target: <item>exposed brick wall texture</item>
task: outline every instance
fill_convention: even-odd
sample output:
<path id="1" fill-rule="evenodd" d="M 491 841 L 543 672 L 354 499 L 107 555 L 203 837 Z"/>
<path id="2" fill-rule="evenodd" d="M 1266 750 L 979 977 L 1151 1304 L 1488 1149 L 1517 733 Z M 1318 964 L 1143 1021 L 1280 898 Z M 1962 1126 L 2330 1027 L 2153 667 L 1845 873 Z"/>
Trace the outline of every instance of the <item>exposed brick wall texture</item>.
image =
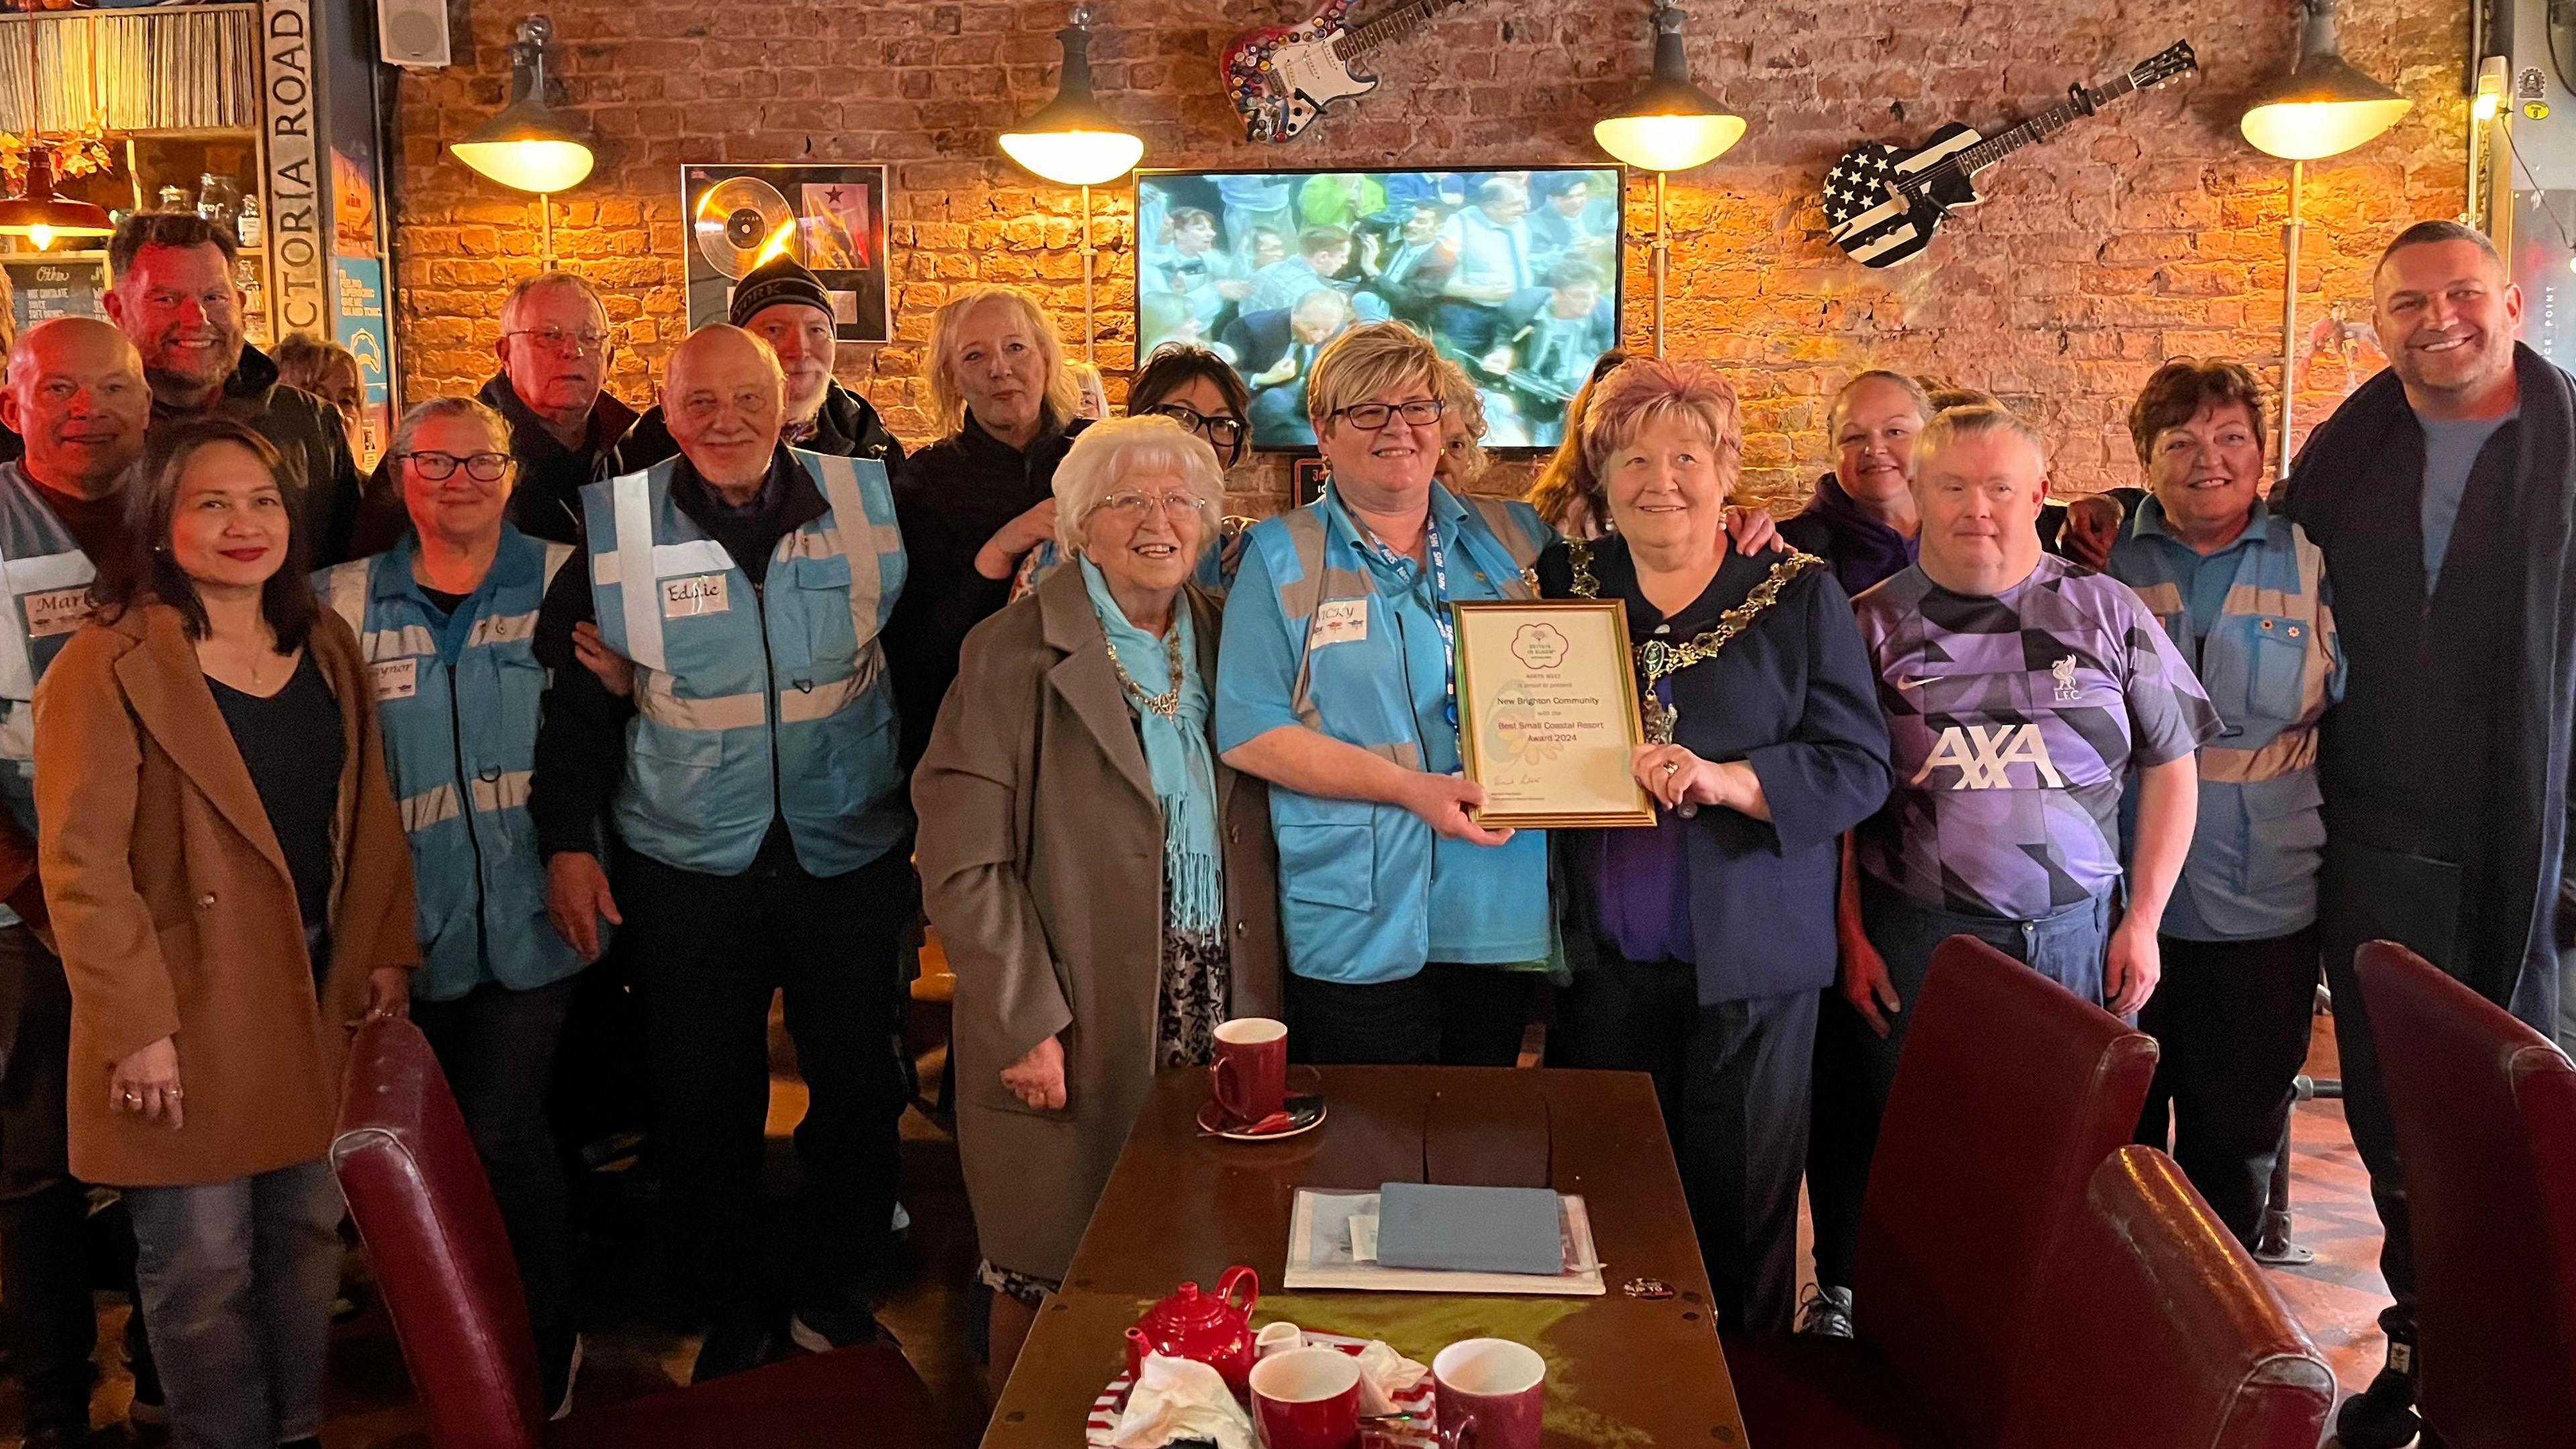
<path id="1" fill-rule="evenodd" d="M 2235 126 L 2246 95 L 2288 65 L 2296 44 L 2287 0 L 1794 2 L 1687 0 L 1695 78 L 1751 123 L 1742 145 L 1671 184 L 1668 352 L 1720 362 L 1746 401 L 1745 491 L 1792 505 L 1827 462 L 1822 413 L 1839 379 L 1866 365 L 1929 373 L 2000 393 L 2053 437 L 2061 492 L 2134 481 L 2124 413 L 2154 363 L 2178 355 L 2237 357 L 2277 381 L 2288 167 L 2250 149 Z M 680 166 L 705 160 L 882 162 L 891 166 L 894 342 L 844 350 L 841 372 L 912 443 L 933 437 L 922 370 L 929 315 L 950 289 L 976 278 L 1030 284 L 1048 295 L 1078 356 L 1080 286 L 1075 193 L 1030 178 L 998 155 L 996 133 L 1052 95 L 1065 3 L 551 0 L 563 80 L 603 147 L 595 175 L 557 203 L 558 253 L 604 288 L 626 340 L 611 386 L 642 405 L 683 322 Z M 1382 59 L 1383 86 L 1284 147 L 1247 144 L 1217 84 L 1215 56 L 1244 27 L 1298 19 L 1305 0 L 1104 0 L 1091 46 L 1100 98 L 1147 138 L 1147 166 L 1476 168 L 1601 162 L 1589 126 L 1645 76 L 1652 52 L 1648 0 L 1471 0 Z M 475 176 L 443 150 L 504 102 L 509 34 L 529 5 L 458 5 L 456 66 L 401 79 L 396 174 L 397 317 L 407 398 L 468 390 L 491 371 L 499 296 L 539 251 L 535 206 Z M 2397 227 L 2463 206 L 2465 6 L 2440 0 L 2354 0 L 2344 6 L 2344 54 L 2417 101 L 2393 132 L 2308 174 L 2302 318 L 2367 321 L 2369 262 Z M 1926 256 L 1882 272 L 1859 267 L 1831 247 L 1816 187 L 1836 155 L 1861 136 L 1907 142 L 1954 118 L 1990 132 L 2056 101 L 2069 81 L 2108 78 L 2181 36 L 2195 43 L 2202 74 L 2133 99 L 1986 173 L 1987 201 L 1947 226 Z M 1133 357 L 1131 194 L 1117 186 L 1095 194 L 1100 361 L 1117 399 Z M 2365 343 L 2328 343 L 2299 376 L 2299 413 L 2311 421 L 2382 361 Z M 1631 183 L 1625 333 L 1633 348 L 1649 335 L 1651 183 Z M 1237 476 L 1248 506 L 1277 506 L 1287 465 L 1272 459 Z M 1505 465 L 1484 486 L 1517 490 L 1529 469 Z"/>

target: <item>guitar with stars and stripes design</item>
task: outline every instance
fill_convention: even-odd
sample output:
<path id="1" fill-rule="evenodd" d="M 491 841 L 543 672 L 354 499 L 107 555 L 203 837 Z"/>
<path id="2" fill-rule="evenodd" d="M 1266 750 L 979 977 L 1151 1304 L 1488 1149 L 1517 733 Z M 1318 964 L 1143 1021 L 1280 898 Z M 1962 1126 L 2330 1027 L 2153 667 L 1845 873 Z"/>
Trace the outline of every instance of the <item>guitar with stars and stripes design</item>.
<path id="1" fill-rule="evenodd" d="M 2071 123 L 2126 95 L 2163 84 L 2198 68 L 2189 42 L 2182 40 L 2101 87 L 2069 86 L 2069 99 L 1992 138 L 1958 122 L 1946 125 L 1911 152 L 1884 143 L 1864 142 L 1847 151 L 1827 174 L 1822 194 L 1834 241 L 1850 256 L 1870 267 L 1886 267 L 1922 252 L 1941 221 L 1954 209 L 1979 202 L 1974 176 L 2022 146 L 2046 141 Z"/>

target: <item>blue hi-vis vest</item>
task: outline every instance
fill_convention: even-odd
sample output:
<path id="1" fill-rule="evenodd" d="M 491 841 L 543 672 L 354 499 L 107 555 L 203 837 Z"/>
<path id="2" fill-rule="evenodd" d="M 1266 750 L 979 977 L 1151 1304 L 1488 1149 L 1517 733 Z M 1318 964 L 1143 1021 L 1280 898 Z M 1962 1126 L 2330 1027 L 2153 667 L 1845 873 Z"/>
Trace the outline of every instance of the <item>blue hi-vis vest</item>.
<path id="1" fill-rule="evenodd" d="M 526 805 L 547 671 L 531 650 L 536 621 L 546 586 L 573 550 L 539 542 L 506 525 L 485 583 L 449 617 L 434 609 L 413 574 L 416 540 L 408 535 L 389 552 L 322 570 L 315 587 L 357 635 L 371 675 L 391 780 L 414 859 L 417 924 L 423 964 L 413 977 L 413 994 L 428 1001 L 451 1000 L 490 980 L 517 991 L 543 986 L 579 971 L 585 963 L 546 918 L 546 867 Z"/>
<path id="2" fill-rule="evenodd" d="M 2232 579 L 2218 618 L 2198 652 L 2196 670 L 2225 730 L 2198 750 L 2199 814 L 2176 898 L 2187 896 L 2200 924 L 2223 940 L 2266 939 L 2299 930 L 2314 919 L 2325 835 L 2316 767 L 2319 719 L 2343 693 L 2344 661 L 2325 587 L 2322 553 L 2298 526 L 2258 502 L 2243 543 L 2232 556 Z M 2134 589 L 2187 659 L 2194 655 L 2194 623 L 2167 545 L 2153 537 L 2164 532 L 2162 508 L 2150 498 L 2114 545 L 2107 571 Z M 2201 568 L 2227 566 L 2213 558 Z"/>
<path id="3" fill-rule="evenodd" d="M 1442 840 L 1410 810 L 1380 802 L 1309 795 L 1273 784 L 1270 797 L 1280 876 L 1280 908 L 1290 970 L 1301 977 L 1366 985 L 1411 977 L 1430 959 L 1481 960 L 1444 939 L 1444 926 L 1490 914 L 1490 902 L 1533 903 L 1539 939 L 1519 960 L 1546 955 L 1544 920 L 1548 888 L 1545 831 L 1523 830 L 1501 847 Z M 1383 608 L 1375 580 L 1358 561 L 1356 532 L 1330 492 L 1323 499 L 1265 520 L 1244 535 L 1246 551 L 1258 551 L 1273 589 L 1265 600 L 1230 593 L 1228 611 L 1275 609 L 1295 644 L 1296 669 L 1287 704 L 1299 723 L 1412 770 L 1429 768 L 1414 708 L 1402 634 L 1381 616 L 1376 628 L 1336 629 L 1328 620 L 1367 620 Z M 1431 517 L 1442 530 L 1453 599 L 1534 598 L 1527 571 L 1553 534 L 1529 506 L 1515 501 L 1451 494 L 1435 485 Z M 1220 660 L 1220 694 L 1228 689 Z"/>
<path id="4" fill-rule="evenodd" d="M 630 847 L 672 867 L 725 876 L 749 869 L 773 820 L 783 814 L 799 863 L 814 876 L 833 876 L 864 866 L 897 844 L 909 829 L 893 699 L 879 637 L 907 573 L 886 471 L 880 462 L 789 450 L 820 490 L 828 510 L 781 539 L 758 588 L 670 497 L 680 458 L 583 489 L 595 607 L 604 642 L 638 666 L 626 774 L 612 810 L 618 833 Z"/>
<path id="5" fill-rule="evenodd" d="M 33 701 L 35 688 L 48 665 L 91 612 L 95 566 L 16 462 L 0 464 L 0 578 L 5 578 L 9 609 L 0 623 L 0 793 L 15 820 L 33 836 L 37 828 L 33 783 Z M 16 914 L 0 906 L 0 925 L 16 924 Z"/>

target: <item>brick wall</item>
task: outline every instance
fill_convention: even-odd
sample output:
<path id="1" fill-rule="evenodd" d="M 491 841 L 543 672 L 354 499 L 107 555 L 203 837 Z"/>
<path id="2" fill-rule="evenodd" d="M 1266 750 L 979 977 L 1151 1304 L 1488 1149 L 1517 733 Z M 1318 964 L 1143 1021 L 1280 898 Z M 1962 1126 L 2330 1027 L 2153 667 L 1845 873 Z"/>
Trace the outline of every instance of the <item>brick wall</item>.
<path id="1" fill-rule="evenodd" d="M 1746 487 L 1771 498 L 1797 498 L 1824 463 L 1823 404 L 1841 377 L 1866 364 L 1928 372 L 2004 394 L 2056 439 L 2060 489 L 2097 489 L 2134 478 L 2122 417 L 2154 362 L 2181 354 L 2240 357 L 2276 378 L 2287 167 L 2248 148 L 2235 127 L 2246 94 L 2287 65 L 2294 46 L 2288 1 L 1896 0 L 1876 4 L 1687 0 L 1695 77 L 1751 123 L 1742 145 L 1673 185 L 1668 351 L 1720 360 L 1747 401 Z M 680 165 L 705 160 L 890 163 L 895 342 L 844 350 L 842 372 L 910 442 L 930 439 L 922 356 L 929 314 L 952 287 L 974 278 L 1034 284 L 1054 298 L 1068 339 L 1080 326 L 1074 193 L 1030 179 L 998 155 L 993 136 L 1051 94 L 1066 3 L 860 3 L 856 0 L 550 0 L 565 81 L 603 147 L 597 172 L 558 203 L 558 252 L 603 287 L 628 341 L 611 386 L 640 405 L 683 322 Z M 1644 76 L 1651 52 L 1648 0 L 1473 0 L 1384 60 L 1385 87 L 1285 147 L 1247 145 L 1217 85 L 1214 57 L 1240 28 L 1297 18 L 1306 0 L 1103 0 L 1092 46 L 1100 97 L 1148 139 L 1147 166 L 1498 166 L 1600 162 L 1589 125 Z M 491 371 L 499 295 L 538 252 L 534 205 L 471 174 L 443 150 L 505 100 L 509 32 L 533 2 L 459 4 L 456 66 L 402 78 L 395 177 L 398 322 L 408 398 L 469 389 Z M 2455 214 L 2463 203 L 2465 6 L 2436 0 L 2357 0 L 2345 6 L 2344 53 L 2418 102 L 2403 124 L 2348 158 L 2310 169 L 2303 316 L 2368 319 L 2368 262 L 2405 220 Z M 1830 245 L 1815 189 L 1828 165 L 1856 137 L 1908 141 L 1953 118 L 1990 131 L 2057 100 L 2070 80 L 2106 78 L 2181 36 L 2198 48 L 2203 74 L 2122 105 L 1987 173 L 1988 202 L 1946 227 L 1927 256 L 1883 272 L 1852 264 Z M 1101 363 L 1120 396 L 1134 336 L 1129 194 L 1113 188 L 1096 195 Z M 2327 345 L 2300 379 L 2300 409 L 2314 418 L 2380 360 L 2365 344 Z M 1640 347 L 1648 331 L 1650 184 L 1640 177 L 1629 193 L 1628 341 Z M 1284 462 L 1248 475 L 1261 493 L 1285 493 Z M 1525 467 L 1490 474 L 1494 487 L 1519 487 Z"/>

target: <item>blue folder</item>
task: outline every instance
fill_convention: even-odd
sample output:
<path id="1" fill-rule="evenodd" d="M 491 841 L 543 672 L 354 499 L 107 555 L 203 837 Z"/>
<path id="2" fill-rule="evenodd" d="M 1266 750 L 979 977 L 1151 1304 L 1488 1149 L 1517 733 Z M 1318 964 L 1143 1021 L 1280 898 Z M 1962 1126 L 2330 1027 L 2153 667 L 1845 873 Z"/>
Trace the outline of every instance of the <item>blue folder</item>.
<path id="1" fill-rule="evenodd" d="M 1559 1274 L 1564 1266 L 1559 1194 L 1548 1189 L 1476 1187 L 1390 1181 L 1382 1186 L 1377 1246 L 1380 1265 L 1397 1268 L 1545 1275 Z"/>

